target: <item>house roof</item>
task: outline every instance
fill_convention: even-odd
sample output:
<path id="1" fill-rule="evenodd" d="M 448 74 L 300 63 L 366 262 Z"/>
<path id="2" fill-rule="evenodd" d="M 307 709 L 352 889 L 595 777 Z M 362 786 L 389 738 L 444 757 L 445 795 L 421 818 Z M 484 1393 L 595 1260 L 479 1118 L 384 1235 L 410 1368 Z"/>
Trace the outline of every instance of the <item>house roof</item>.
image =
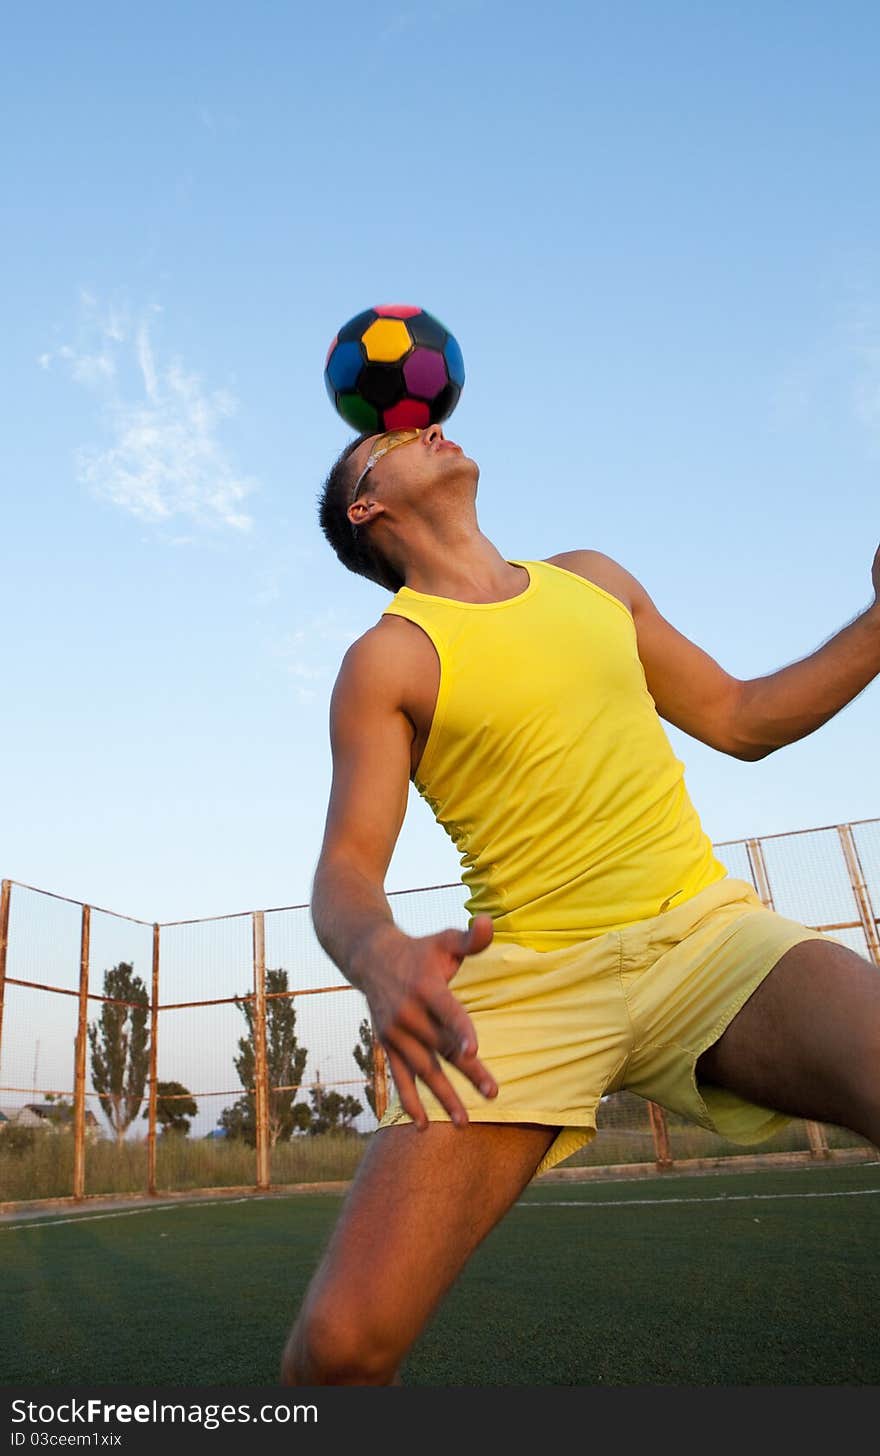
<path id="1" fill-rule="evenodd" d="M 34 1114 L 41 1120 L 55 1122 L 72 1120 L 72 1109 L 52 1103 L 41 1104 L 33 1103 L 26 1105 L 26 1110 Z M 97 1120 L 94 1113 L 86 1108 L 85 1113 L 85 1122 L 90 1125 L 97 1125 Z"/>
<path id="2" fill-rule="evenodd" d="M 29 1126 L 39 1126 L 42 1120 L 28 1107 L 24 1107 L 15 1109 L 6 1107 L 3 1111 L 4 1118 L 10 1125 Z"/>

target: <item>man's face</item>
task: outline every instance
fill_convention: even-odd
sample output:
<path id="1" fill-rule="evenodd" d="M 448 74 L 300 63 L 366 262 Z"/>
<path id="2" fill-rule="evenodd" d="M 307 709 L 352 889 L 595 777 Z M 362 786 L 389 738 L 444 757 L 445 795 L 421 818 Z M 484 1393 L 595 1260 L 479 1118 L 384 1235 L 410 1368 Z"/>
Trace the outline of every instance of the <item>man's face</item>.
<path id="1" fill-rule="evenodd" d="M 440 424 L 422 429 L 416 438 L 396 445 L 381 456 L 363 477 L 349 506 L 349 518 L 356 527 L 367 524 L 385 509 L 424 502 L 454 481 L 471 480 L 475 486 L 479 471 L 475 463 L 466 456 L 459 445 L 446 439 Z M 366 468 L 371 454 L 382 439 L 382 435 L 374 435 L 362 441 L 350 457 L 352 490 Z"/>

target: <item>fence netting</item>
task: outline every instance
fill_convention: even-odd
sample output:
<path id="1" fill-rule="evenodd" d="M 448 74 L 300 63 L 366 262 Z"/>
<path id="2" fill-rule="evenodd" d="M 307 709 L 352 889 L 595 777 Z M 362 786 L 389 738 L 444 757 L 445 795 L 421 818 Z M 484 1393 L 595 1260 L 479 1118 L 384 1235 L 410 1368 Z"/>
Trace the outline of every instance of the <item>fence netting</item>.
<path id="1" fill-rule="evenodd" d="M 0 900 L 0 1203 L 104 1194 L 303 1185 L 342 1186 L 350 1179 L 394 1087 L 382 1052 L 374 1039 L 365 997 L 347 982 L 317 942 L 307 905 L 165 924 L 134 919 L 5 879 Z M 751 881 L 764 902 L 781 914 L 823 931 L 880 968 L 877 914 L 880 897 L 880 819 L 714 845 L 730 875 Z M 602 1099 L 597 1138 L 560 1168 L 676 1168 L 743 1155 L 744 1149 L 627 1092 Z M 467 925 L 464 889 L 459 883 L 390 894 L 396 924 L 412 936 Z M 842 1128 L 795 1121 L 751 1153 L 788 1159 L 870 1155 L 877 1150 Z"/>

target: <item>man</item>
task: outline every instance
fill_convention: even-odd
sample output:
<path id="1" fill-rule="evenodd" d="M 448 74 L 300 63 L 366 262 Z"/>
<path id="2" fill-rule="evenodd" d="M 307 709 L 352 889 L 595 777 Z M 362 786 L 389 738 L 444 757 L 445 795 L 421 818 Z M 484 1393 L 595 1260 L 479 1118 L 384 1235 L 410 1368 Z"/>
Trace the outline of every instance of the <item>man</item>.
<path id="1" fill-rule="evenodd" d="M 789 1116 L 843 1125 L 880 1145 L 880 975 L 870 963 L 841 944 L 765 909 L 748 883 L 729 878 L 701 827 L 661 720 L 734 757 L 754 761 L 818 729 L 880 673 L 880 549 L 873 562 L 873 604 L 811 656 L 761 679 L 738 681 L 664 620 L 639 581 L 597 550 L 574 550 L 544 561 L 507 561 L 480 531 L 475 512 L 478 466 L 436 426 L 359 438 L 342 453 L 328 476 L 321 503 L 321 525 L 343 563 L 396 593 L 379 620 L 345 653 L 331 702 L 332 788 L 311 903 L 316 936 L 345 976 L 364 993 L 399 1095 L 372 1139 L 286 1344 L 280 1373 L 283 1384 L 393 1384 L 408 1350 L 472 1253 L 535 1176 L 593 1137 L 600 1096 L 626 1087 L 745 1144 L 765 1139 Z M 469 896 L 470 928 L 411 938 L 396 926 L 382 885 L 406 809 L 410 778 L 457 843 Z"/>

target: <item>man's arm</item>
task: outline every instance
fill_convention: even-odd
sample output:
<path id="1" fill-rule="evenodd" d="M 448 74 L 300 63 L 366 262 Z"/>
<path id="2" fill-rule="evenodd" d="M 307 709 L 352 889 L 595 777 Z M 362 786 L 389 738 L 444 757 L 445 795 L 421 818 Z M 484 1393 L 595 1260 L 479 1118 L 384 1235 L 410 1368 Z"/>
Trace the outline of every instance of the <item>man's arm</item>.
<path id="1" fill-rule="evenodd" d="M 815 731 L 861 693 L 880 673 L 880 599 L 873 603 L 809 656 L 771 674 L 745 682 L 739 709 L 741 726 L 754 744 L 761 746 L 762 757 Z"/>
<path id="2" fill-rule="evenodd" d="M 319 942 L 346 978 L 363 990 L 356 961 L 369 951 L 370 944 L 399 937 L 383 887 L 387 868 L 406 813 L 411 726 L 393 701 L 395 695 L 387 658 L 369 633 L 346 652 L 330 701 L 330 733 L 333 773 L 323 841 L 313 881 L 311 914 Z"/>
<path id="3" fill-rule="evenodd" d="M 752 762 L 815 731 L 857 696 L 880 672 L 880 547 L 872 565 L 873 603 L 808 657 L 763 677 L 744 681 L 730 676 L 715 660 L 678 631 L 661 615 L 642 584 L 611 558 L 589 551 L 567 553 L 552 560 L 599 584 L 623 601 L 632 613 L 647 684 L 660 716 L 690 735 L 727 754 Z"/>
<path id="4" fill-rule="evenodd" d="M 383 883 L 406 812 L 413 728 L 400 704 L 399 673 L 384 637 L 375 629 L 348 649 L 331 699 L 331 739 L 333 776 L 324 837 L 313 881 L 311 913 L 318 940 L 345 977 L 367 997 L 376 1034 L 387 1052 L 402 1106 L 420 1128 L 428 1123 L 414 1083 L 417 1076 L 427 1084 L 456 1123 L 466 1123 L 467 1113 L 438 1061 L 438 1054 L 459 1068 L 486 1097 L 498 1092 L 493 1077 L 476 1057 L 477 1041 L 472 1022 L 448 988 L 465 955 L 475 954 L 492 940 L 490 917 L 477 917 L 468 931 L 448 930 L 424 937 L 409 937 L 395 925 Z"/>

